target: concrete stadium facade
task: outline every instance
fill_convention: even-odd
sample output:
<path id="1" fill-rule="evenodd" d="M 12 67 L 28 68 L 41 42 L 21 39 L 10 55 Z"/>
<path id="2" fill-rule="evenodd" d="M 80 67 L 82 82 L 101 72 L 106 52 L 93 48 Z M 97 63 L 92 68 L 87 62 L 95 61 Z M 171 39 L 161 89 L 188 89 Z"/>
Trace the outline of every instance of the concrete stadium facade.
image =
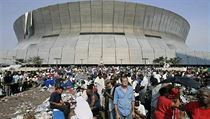
<path id="1" fill-rule="evenodd" d="M 181 64 L 192 65 L 210 65 L 210 53 L 206 52 L 196 51 L 190 50 L 185 43 L 190 27 L 189 23 L 181 16 L 171 11 L 156 7 L 138 3 L 118 1 L 106 1 L 99 0 L 95 1 L 84 1 L 72 2 L 47 6 L 25 13 L 16 20 L 14 24 L 14 28 L 18 41 L 17 49 L 6 51 L 1 51 L 0 61 L 4 63 L 8 63 L 12 61 L 5 59 L 18 58 L 28 59 L 30 57 L 39 56 L 43 59 L 43 64 L 98 64 L 102 62 L 105 64 L 128 64 L 132 65 L 139 64 L 145 64 L 145 59 L 147 64 L 152 64 L 152 60 L 161 56 L 170 58 L 177 57 L 181 57 Z"/>

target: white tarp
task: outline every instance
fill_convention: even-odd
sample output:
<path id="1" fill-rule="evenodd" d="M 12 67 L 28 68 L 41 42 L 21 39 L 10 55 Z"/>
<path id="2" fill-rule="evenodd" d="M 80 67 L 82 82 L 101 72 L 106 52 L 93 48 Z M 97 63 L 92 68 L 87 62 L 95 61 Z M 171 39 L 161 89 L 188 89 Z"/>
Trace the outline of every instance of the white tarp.
<path id="1" fill-rule="evenodd" d="M 15 70 L 21 67 L 21 65 L 10 65 L 9 67 L 1 68 L 2 71 L 11 70 Z"/>
<path id="2" fill-rule="evenodd" d="M 74 112 L 75 110 L 76 115 L 78 119 L 93 119 L 93 115 L 88 103 L 87 102 L 84 98 L 80 96 L 81 97 L 77 97 L 76 100 L 77 103 Z"/>

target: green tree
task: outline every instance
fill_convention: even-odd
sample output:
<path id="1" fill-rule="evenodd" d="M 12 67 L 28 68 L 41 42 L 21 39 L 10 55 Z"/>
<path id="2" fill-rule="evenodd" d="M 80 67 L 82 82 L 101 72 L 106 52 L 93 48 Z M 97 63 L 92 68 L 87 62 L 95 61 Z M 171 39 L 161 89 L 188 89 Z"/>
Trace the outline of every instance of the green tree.
<path id="1" fill-rule="evenodd" d="M 41 65 L 43 63 L 43 59 L 42 59 L 38 56 L 34 56 L 36 57 L 30 57 L 28 60 L 28 62 L 33 64 L 36 65 Z"/>
<path id="2" fill-rule="evenodd" d="M 175 58 L 171 58 L 169 59 L 169 63 L 172 65 L 176 65 L 180 63 L 181 59 L 182 58 L 176 57 Z"/>
<path id="3" fill-rule="evenodd" d="M 153 60 L 153 63 L 161 65 L 164 65 L 164 63 L 169 63 L 171 65 L 176 65 L 180 63 L 181 58 L 177 57 L 168 59 L 169 58 L 165 57 L 162 56 Z"/>
<path id="4" fill-rule="evenodd" d="M 167 59 L 167 57 L 164 58 L 163 56 L 160 57 L 153 60 L 153 63 L 163 65 L 164 63 Z"/>
<path id="5" fill-rule="evenodd" d="M 15 59 L 14 63 L 15 61 L 15 64 L 22 64 L 28 62 L 26 60 L 22 59 Z"/>

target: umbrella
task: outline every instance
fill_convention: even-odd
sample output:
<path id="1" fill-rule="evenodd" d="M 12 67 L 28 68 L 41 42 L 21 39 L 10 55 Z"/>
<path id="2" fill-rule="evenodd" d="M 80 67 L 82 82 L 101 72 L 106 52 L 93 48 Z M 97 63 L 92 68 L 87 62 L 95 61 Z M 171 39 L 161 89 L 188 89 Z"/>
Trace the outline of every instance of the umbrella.
<path id="1" fill-rule="evenodd" d="M 197 89 L 201 87 L 201 84 L 195 80 L 191 78 L 185 77 L 171 77 L 165 80 L 160 82 L 159 84 L 162 83 L 166 83 L 170 82 L 173 83 L 177 83 L 183 85 L 187 87 L 189 87 Z"/>

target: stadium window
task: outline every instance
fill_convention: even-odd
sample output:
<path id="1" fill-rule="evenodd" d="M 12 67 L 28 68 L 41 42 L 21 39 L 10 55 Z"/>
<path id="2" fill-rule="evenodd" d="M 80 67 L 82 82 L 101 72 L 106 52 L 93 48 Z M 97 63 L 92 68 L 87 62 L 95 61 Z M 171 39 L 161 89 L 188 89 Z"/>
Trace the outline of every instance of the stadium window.
<path id="1" fill-rule="evenodd" d="M 167 46 L 171 49 L 176 49 L 176 47 L 175 46 L 171 44 L 167 44 Z"/>
<path id="2" fill-rule="evenodd" d="M 42 36 L 42 38 L 54 37 L 58 37 L 60 35 L 58 34 L 52 34 L 48 35 Z"/>
<path id="3" fill-rule="evenodd" d="M 125 35 L 125 33 L 121 32 L 81 32 L 80 35 Z"/>
<path id="4" fill-rule="evenodd" d="M 145 34 L 145 38 L 146 37 L 158 38 L 161 39 L 163 37 L 160 36 L 148 34 Z"/>

